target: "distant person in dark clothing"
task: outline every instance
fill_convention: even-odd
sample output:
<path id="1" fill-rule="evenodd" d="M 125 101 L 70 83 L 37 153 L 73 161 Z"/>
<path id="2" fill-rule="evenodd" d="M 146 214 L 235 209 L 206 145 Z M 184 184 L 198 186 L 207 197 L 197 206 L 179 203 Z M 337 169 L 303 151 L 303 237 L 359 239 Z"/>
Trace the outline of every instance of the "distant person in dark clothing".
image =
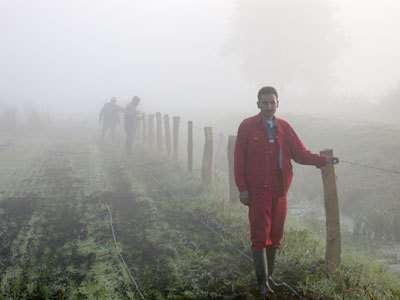
<path id="1" fill-rule="evenodd" d="M 125 129 L 126 135 L 125 149 L 127 154 L 130 154 L 132 151 L 132 145 L 136 135 L 136 131 L 138 119 L 138 113 L 136 109 L 137 105 L 140 103 L 140 99 L 138 96 L 134 96 L 131 102 L 125 107 L 124 114 Z"/>
<path id="2" fill-rule="evenodd" d="M 114 96 L 113 98 L 112 96 L 111 101 L 105 104 L 100 112 L 99 119 L 100 123 L 102 123 L 102 133 L 101 140 L 103 141 L 106 133 L 109 129 L 111 132 L 111 138 L 113 142 L 115 138 L 115 132 L 117 124 L 120 122 L 119 115 L 119 113 L 123 112 L 123 108 L 116 104 L 117 100 Z"/>

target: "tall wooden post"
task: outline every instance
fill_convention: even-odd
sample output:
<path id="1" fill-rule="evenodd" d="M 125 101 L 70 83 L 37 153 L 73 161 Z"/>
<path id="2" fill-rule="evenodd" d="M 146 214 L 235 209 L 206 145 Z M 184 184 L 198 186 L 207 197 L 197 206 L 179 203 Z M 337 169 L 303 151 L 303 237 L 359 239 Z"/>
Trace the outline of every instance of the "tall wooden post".
<path id="1" fill-rule="evenodd" d="M 164 115 L 164 123 L 165 133 L 166 147 L 166 151 L 169 156 L 171 153 L 171 139 L 170 128 L 169 117 L 168 115 Z"/>
<path id="2" fill-rule="evenodd" d="M 206 186 L 210 186 L 212 182 L 212 167 L 213 145 L 213 140 L 212 127 L 205 127 L 205 142 L 203 154 L 202 171 L 202 183 L 203 187 Z"/>
<path id="3" fill-rule="evenodd" d="M 235 183 L 234 174 L 234 151 L 236 140 L 236 136 L 229 136 L 227 151 L 228 162 L 229 170 L 229 195 L 230 201 L 231 203 L 238 202 L 239 196 L 239 192 L 237 187 Z"/>
<path id="4" fill-rule="evenodd" d="M 193 123 L 194 122 L 190 121 L 188 123 L 188 136 L 187 147 L 188 153 L 187 160 L 188 158 L 187 164 L 187 168 L 188 172 L 192 172 L 193 170 Z"/>
<path id="5" fill-rule="evenodd" d="M 148 144 L 150 148 L 154 148 L 155 140 L 155 133 L 154 114 L 149 114 L 148 119 L 148 133 L 149 131 L 148 138 Z"/>
<path id="6" fill-rule="evenodd" d="M 328 164 L 321 168 L 324 192 L 324 198 L 326 221 L 326 230 L 327 234 L 326 239 L 326 261 L 328 271 L 333 271 L 336 267 L 340 266 L 341 260 L 341 242 L 340 223 L 339 214 L 338 195 L 337 190 L 335 169 L 333 164 Z M 329 149 L 320 151 L 320 155 L 325 155 L 329 157 L 333 157 L 333 150 Z"/>
<path id="7" fill-rule="evenodd" d="M 173 160 L 177 161 L 178 159 L 178 151 L 179 133 L 179 129 L 180 117 L 173 116 Z"/>
<path id="8" fill-rule="evenodd" d="M 142 113 L 142 142 L 145 146 L 146 142 L 146 133 L 147 135 L 146 128 L 146 117 L 145 113 Z"/>
<path id="9" fill-rule="evenodd" d="M 162 113 L 158 112 L 156 114 L 157 133 L 157 149 L 158 151 L 162 151 L 162 136 L 161 119 L 161 114 Z"/>

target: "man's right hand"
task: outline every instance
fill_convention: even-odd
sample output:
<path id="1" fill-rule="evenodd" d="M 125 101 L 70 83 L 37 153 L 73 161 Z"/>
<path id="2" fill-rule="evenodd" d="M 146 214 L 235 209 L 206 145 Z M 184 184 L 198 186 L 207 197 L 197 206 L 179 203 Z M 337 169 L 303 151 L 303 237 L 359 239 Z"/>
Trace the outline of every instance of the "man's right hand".
<path id="1" fill-rule="evenodd" d="M 239 199 L 242 204 L 246 206 L 249 206 L 250 202 L 250 199 L 249 194 L 247 189 L 246 191 L 244 191 L 240 192 Z"/>

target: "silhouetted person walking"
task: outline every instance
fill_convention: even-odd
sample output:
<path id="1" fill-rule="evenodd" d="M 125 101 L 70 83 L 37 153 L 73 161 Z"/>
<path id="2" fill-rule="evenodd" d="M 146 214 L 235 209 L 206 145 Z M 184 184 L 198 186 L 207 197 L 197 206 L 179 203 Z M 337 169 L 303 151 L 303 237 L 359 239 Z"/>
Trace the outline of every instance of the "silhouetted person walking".
<path id="1" fill-rule="evenodd" d="M 113 142 L 115 138 L 115 132 L 117 124 L 120 122 L 119 115 L 119 113 L 123 112 L 122 108 L 116 104 L 117 100 L 115 97 L 112 97 L 110 101 L 104 105 L 100 112 L 99 119 L 100 123 L 102 123 L 102 133 L 101 140 L 103 141 L 106 133 L 109 129 L 111 132 L 111 138 Z"/>
<path id="2" fill-rule="evenodd" d="M 131 102 L 125 107 L 124 114 L 124 121 L 126 136 L 125 149 L 127 154 L 130 154 L 132 152 L 132 148 L 136 133 L 138 119 L 138 113 L 136 109 L 136 106 L 140 103 L 140 99 L 138 96 L 134 96 Z"/>

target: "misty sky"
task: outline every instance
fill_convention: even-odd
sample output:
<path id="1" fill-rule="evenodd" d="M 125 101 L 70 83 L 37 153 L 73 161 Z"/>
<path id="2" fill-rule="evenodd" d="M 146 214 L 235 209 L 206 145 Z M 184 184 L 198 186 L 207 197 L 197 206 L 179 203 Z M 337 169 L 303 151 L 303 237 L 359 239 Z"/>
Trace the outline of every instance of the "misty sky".
<path id="1" fill-rule="evenodd" d="M 56 112 L 77 113 L 92 111 L 97 115 L 99 108 L 112 96 L 117 96 L 119 104 L 124 105 L 136 94 L 142 98 L 141 108 L 171 113 L 191 109 L 205 110 L 212 106 L 216 109 L 232 109 L 255 110 L 255 97 L 258 87 L 247 82 L 240 72 L 240 59 L 234 55 L 223 55 L 221 48 L 232 33 L 231 20 L 235 10 L 234 0 L 222 0 L 115 0 L 111 1 L 85 0 L 54 1 L 48 0 L 0 0 L 0 101 L 10 103 L 23 103 L 31 101 L 41 108 Z M 396 86 L 400 81 L 400 19 L 397 15 L 400 10 L 400 0 L 336 0 L 337 9 L 336 16 L 344 35 L 346 46 L 335 65 L 336 87 L 344 95 L 362 95 L 367 101 L 379 99 L 379 95 Z"/>

